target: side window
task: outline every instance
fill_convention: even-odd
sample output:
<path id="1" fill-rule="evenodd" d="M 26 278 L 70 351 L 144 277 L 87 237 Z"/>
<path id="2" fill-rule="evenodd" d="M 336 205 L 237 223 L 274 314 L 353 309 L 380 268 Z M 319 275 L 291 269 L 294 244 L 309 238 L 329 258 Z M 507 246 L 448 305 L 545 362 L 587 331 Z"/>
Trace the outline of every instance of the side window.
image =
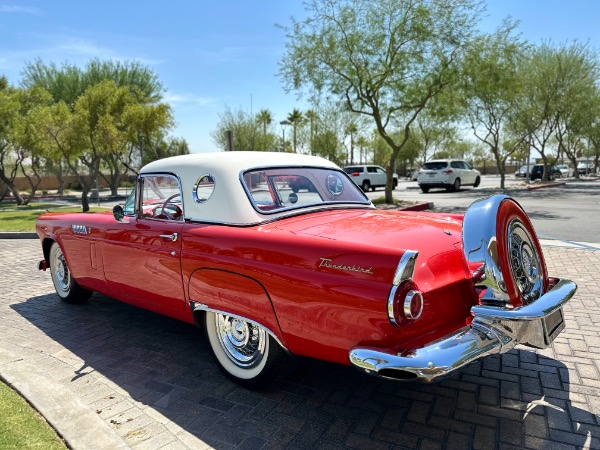
<path id="1" fill-rule="evenodd" d="M 385 170 L 380 167 L 377 167 L 376 170 L 377 173 L 380 174 L 384 174 L 386 173 Z"/>
<path id="2" fill-rule="evenodd" d="M 463 163 L 465 167 L 465 169 L 469 170 L 473 170 L 473 166 L 472 166 L 468 163 L 467 162 L 463 162 Z"/>
<path id="3" fill-rule="evenodd" d="M 146 175 L 142 177 L 141 194 L 141 216 L 149 219 L 182 221 L 184 216 L 183 211 L 183 206 L 180 188 L 178 181 L 173 175 Z"/>
<path id="4" fill-rule="evenodd" d="M 134 215 L 135 211 L 136 188 L 135 187 L 129 195 L 128 195 L 127 199 L 123 208 L 124 212 L 124 215 L 129 216 Z"/>
<path id="5" fill-rule="evenodd" d="M 451 163 L 451 167 L 455 169 L 462 169 L 463 167 L 461 163 L 457 161 L 452 161 Z"/>

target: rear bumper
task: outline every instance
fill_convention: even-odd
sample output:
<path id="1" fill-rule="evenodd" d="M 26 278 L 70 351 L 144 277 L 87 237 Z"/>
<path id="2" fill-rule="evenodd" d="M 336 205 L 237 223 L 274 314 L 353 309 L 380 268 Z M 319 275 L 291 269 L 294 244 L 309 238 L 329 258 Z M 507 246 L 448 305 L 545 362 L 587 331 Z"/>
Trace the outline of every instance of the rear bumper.
<path id="1" fill-rule="evenodd" d="M 363 372 L 385 378 L 400 380 L 414 380 L 428 382 L 451 373 L 475 360 L 488 355 L 508 352 L 518 344 L 522 344 L 537 348 L 546 348 L 564 328 L 564 319 L 562 307 L 576 292 L 577 287 L 574 282 L 562 279 L 557 281 L 550 290 L 536 301 L 528 305 L 512 309 L 488 306 L 474 306 L 471 310 L 473 317 L 471 325 L 420 348 L 403 350 L 400 354 L 389 350 L 367 347 L 357 347 L 350 352 L 349 358 L 352 365 Z"/>

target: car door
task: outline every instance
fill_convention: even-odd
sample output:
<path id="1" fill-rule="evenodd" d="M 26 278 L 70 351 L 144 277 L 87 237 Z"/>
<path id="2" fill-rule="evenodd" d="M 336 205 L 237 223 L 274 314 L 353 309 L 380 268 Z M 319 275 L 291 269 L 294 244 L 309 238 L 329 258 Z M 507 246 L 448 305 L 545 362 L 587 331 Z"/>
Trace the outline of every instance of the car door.
<path id="1" fill-rule="evenodd" d="M 472 166 L 469 164 L 463 161 L 461 161 L 464 171 L 463 169 L 464 184 L 474 184 L 475 182 L 476 177 L 476 173 Z"/>
<path id="2" fill-rule="evenodd" d="M 376 175 L 377 185 L 380 186 L 385 186 L 386 184 L 386 172 L 383 168 L 379 167 L 376 167 Z"/>
<path id="3" fill-rule="evenodd" d="M 169 308 L 181 309 L 186 305 L 181 273 L 181 233 L 183 225 L 183 207 L 179 180 L 175 176 L 168 174 L 141 175 L 135 195 L 135 208 L 127 213 L 121 222 L 116 220 L 107 226 L 103 254 L 105 276 L 108 288 L 119 295 Z"/>

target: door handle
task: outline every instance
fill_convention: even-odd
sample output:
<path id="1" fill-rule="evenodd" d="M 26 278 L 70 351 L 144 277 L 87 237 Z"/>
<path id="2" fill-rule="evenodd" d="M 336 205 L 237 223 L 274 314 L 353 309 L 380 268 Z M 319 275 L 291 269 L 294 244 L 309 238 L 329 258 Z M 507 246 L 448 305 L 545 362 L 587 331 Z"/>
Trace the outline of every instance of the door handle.
<path id="1" fill-rule="evenodd" d="M 175 242 L 178 238 L 178 233 L 174 232 L 176 233 L 170 234 L 161 234 L 160 237 L 162 238 L 172 240 L 170 241 Z"/>

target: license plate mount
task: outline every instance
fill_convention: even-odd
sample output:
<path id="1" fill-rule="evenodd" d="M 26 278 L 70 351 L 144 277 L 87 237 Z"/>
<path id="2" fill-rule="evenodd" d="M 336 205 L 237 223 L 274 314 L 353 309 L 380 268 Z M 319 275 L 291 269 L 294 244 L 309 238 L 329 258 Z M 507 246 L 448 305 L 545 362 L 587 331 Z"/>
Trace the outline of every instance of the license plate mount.
<path id="1" fill-rule="evenodd" d="M 561 307 L 555 311 L 542 319 L 543 324 L 545 340 L 547 345 L 551 344 L 559 333 L 565 328 L 564 317 L 563 312 Z"/>

